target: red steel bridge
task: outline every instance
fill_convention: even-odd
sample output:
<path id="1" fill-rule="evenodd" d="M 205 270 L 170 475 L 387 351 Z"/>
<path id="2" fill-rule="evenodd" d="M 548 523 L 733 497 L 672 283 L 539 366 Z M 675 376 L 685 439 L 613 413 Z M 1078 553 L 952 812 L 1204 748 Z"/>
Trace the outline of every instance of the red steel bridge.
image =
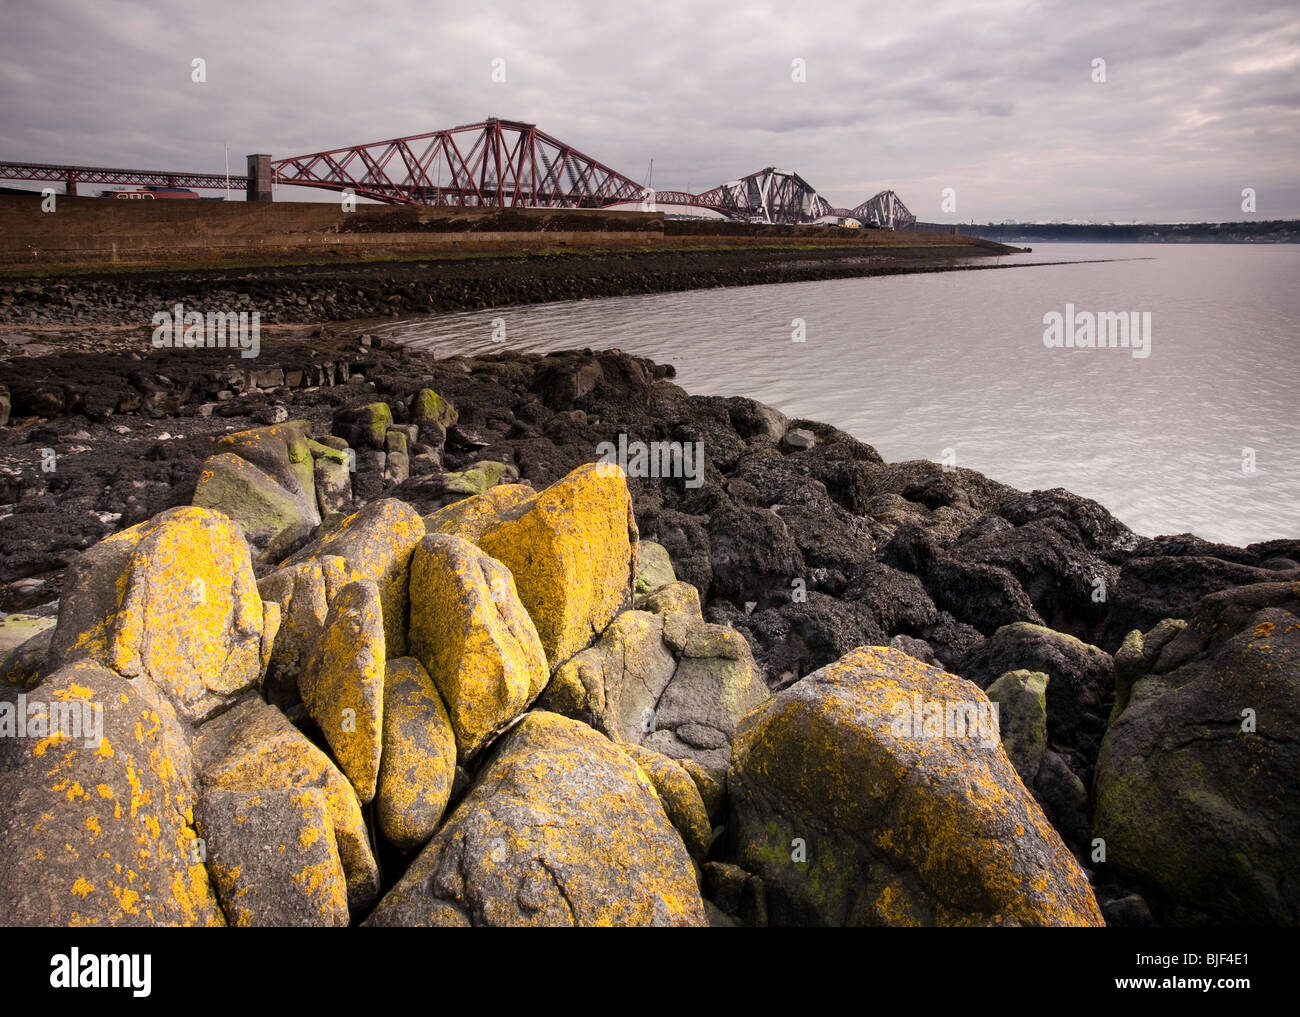
<path id="1" fill-rule="evenodd" d="M 654 191 L 528 124 L 491 117 L 483 122 L 423 134 L 274 160 L 268 155 L 249 155 L 247 176 L 0 162 L 0 178 L 60 183 L 73 195 L 79 184 L 97 184 L 222 189 L 228 187 L 245 188 L 249 200 L 272 200 L 272 183 L 351 193 L 391 204 L 480 207 L 603 208 L 634 203 L 648 211 L 662 206 L 707 209 L 733 220 L 807 224 L 832 215 L 886 228 L 909 228 L 916 220 L 892 191 L 884 191 L 852 208 L 835 208 L 798 174 L 769 167 L 699 194 L 676 191 Z"/>

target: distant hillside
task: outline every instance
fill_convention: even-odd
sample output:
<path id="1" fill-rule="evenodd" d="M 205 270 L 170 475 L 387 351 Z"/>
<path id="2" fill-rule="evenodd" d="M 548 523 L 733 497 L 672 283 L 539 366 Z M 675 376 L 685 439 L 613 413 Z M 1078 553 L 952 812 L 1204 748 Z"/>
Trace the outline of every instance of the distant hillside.
<path id="1" fill-rule="evenodd" d="M 1300 219 L 1245 222 L 1182 224 L 1095 225 L 1089 224 L 1004 224 L 960 225 L 961 234 L 1006 243 L 1033 241 L 1147 243 L 1300 243 Z"/>

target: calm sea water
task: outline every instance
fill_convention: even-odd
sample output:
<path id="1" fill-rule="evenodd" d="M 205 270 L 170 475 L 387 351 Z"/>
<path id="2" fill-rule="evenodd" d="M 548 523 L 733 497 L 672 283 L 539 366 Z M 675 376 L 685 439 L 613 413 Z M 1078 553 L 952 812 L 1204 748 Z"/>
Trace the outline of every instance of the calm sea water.
<path id="1" fill-rule="evenodd" d="M 693 394 L 748 395 L 796 416 L 828 422 L 873 445 L 887 461 L 955 457 L 956 463 L 1021 489 L 1063 487 L 1098 500 L 1136 531 L 1149 535 L 1190 531 L 1207 538 L 1238 544 L 1300 534 L 1300 246 L 1046 244 L 992 262 L 1024 268 L 812 282 L 557 303 L 404 319 L 385 324 L 379 332 L 446 355 L 508 349 L 537 352 L 569 347 L 618 348 L 677 366 L 679 383 Z M 1043 316 L 1069 304 L 1079 311 L 1151 312 L 1151 354 L 1143 360 L 1124 349 L 1047 349 Z M 805 342 L 791 342 L 796 317 L 804 321 Z M 493 342 L 494 320 L 504 321 L 506 343 Z M 1055 266 L 1040 263 L 1063 260 L 1090 262 Z"/>

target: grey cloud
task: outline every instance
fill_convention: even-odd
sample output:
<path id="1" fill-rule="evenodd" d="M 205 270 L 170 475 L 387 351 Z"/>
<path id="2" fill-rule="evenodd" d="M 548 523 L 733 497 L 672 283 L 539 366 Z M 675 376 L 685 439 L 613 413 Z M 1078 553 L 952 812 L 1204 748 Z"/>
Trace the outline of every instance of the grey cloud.
<path id="1" fill-rule="evenodd" d="M 234 170 L 255 150 L 286 156 L 475 122 L 488 115 L 525 120 L 639 181 L 653 157 L 656 188 L 702 190 L 770 164 L 797 171 L 837 205 L 852 205 L 889 186 L 925 219 L 1238 218 L 1241 186 L 1258 188 L 1261 216 L 1300 216 L 1300 91 L 1297 86 L 1300 13 L 1288 2 L 1185 0 L 916 3 L 657 3 L 651 6 L 525 0 L 458 5 L 400 0 L 359 5 L 298 0 L 207 6 L 173 0 L 9 0 L 0 4 L 0 156 L 17 160 L 218 171 L 228 142 Z M 958 189 L 958 215 L 940 215 L 937 192 L 946 185 Z M 191 59 L 207 60 L 207 83 L 191 82 Z M 1094 57 L 1107 60 L 1107 83 L 1089 80 Z M 791 81 L 791 59 L 806 60 L 807 82 Z M 506 84 L 489 79 L 494 58 L 506 60 Z"/>

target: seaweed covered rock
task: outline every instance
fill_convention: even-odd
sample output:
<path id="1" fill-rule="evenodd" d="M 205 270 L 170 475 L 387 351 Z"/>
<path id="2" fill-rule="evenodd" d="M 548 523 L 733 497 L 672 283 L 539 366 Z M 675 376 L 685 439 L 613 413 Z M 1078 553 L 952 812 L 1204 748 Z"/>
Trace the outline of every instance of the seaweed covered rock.
<path id="1" fill-rule="evenodd" d="M 1156 884 L 1173 902 L 1231 924 L 1294 925 L 1300 918 L 1300 877 L 1294 846 L 1300 836 L 1300 813 L 1294 791 L 1300 784 L 1300 753 L 1293 735 L 1300 720 L 1300 583 L 1270 583 L 1223 591 L 1202 599 L 1190 623 L 1165 649 L 1182 642 L 1198 652 L 1171 669 L 1145 675 L 1133 683 L 1127 704 L 1106 732 L 1097 763 L 1093 833 L 1105 841 L 1107 865 Z"/>
<path id="2" fill-rule="evenodd" d="M 1087 879 L 1018 776 L 1002 749 L 987 698 L 972 684 L 890 648 L 861 648 L 777 694 L 744 719 L 736 732 L 728 784 L 731 820 L 728 836 L 737 864 L 764 879 L 769 920 L 779 924 L 954 925 L 1101 925 L 1103 920 Z"/>
<path id="3" fill-rule="evenodd" d="M 705 925 L 704 910 L 688 853 L 647 776 L 623 751 L 586 725 L 542 710 L 527 714 L 505 738 L 467 796 L 367 920 L 366 925 Z"/>
<path id="4" fill-rule="evenodd" d="M 1293 581 L 1300 578 L 1300 572 L 1292 571 L 1281 576 L 1268 569 L 1203 553 L 1155 554 L 1146 557 L 1143 552 L 1164 550 L 1174 538 L 1164 538 L 1164 543 L 1144 542 L 1124 565 L 1113 588 L 1109 592 L 1109 609 L 1101 642 L 1104 648 L 1118 647 L 1126 634 L 1134 629 L 1147 630 L 1165 618 L 1187 618 L 1202 597 L 1222 590 L 1268 582 L 1283 578 Z M 1188 549 L 1193 551 L 1214 550 L 1219 548 L 1193 539 Z M 1230 555 L 1234 549 L 1223 549 L 1221 553 Z"/>

